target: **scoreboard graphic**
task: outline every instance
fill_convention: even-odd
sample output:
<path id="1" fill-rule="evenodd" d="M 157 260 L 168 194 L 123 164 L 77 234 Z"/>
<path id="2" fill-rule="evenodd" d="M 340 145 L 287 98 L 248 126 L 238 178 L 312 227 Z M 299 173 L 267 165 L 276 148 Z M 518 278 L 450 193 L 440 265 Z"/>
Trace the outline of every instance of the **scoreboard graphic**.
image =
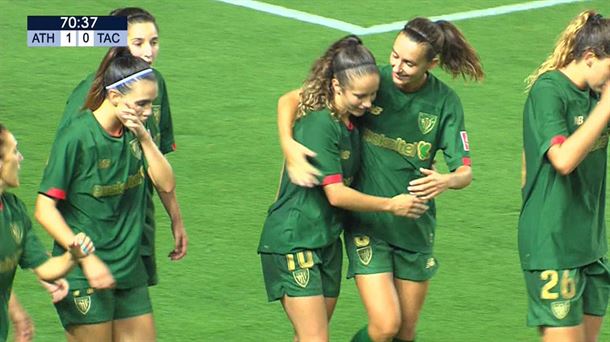
<path id="1" fill-rule="evenodd" d="M 127 46 L 127 17 L 107 16 L 27 16 L 27 40 L 28 47 L 108 47 Z"/>

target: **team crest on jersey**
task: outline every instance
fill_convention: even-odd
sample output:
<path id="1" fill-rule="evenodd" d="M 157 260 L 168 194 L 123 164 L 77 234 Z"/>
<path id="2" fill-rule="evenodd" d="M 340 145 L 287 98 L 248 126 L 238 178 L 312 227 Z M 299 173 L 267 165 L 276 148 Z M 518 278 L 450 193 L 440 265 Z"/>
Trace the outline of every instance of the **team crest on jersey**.
<path id="1" fill-rule="evenodd" d="M 421 141 L 417 143 L 417 154 L 419 159 L 421 160 L 425 160 L 429 159 L 431 152 L 432 144 L 428 142 L 425 141 Z"/>
<path id="2" fill-rule="evenodd" d="M 560 320 L 565 318 L 568 314 L 570 310 L 570 301 L 559 301 L 551 303 L 551 310 L 553 314 L 556 318 Z"/>
<path id="3" fill-rule="evenodd" d="M 345 160 L 349 159 L 351 155 L 351 151 L 349 150 L 344 150 L 340 152 L 340 155 L 341 159 Z"/>
<path id="4" fill-rule="evenodd" d="M 10 226 L 10 230 L 13 237 L 17 245 L 19 245 L 21 242 L 23 238 L 23 231 L 17 223 L 12 223 Z"/>
<path id="5" fill-rule="evenodd" d="M 157 126 L 160 124 L 160 116 L 161 114 L 160 105 L 152 105 L 152 114 L 154 118 L 155 122 Z"/>
<path id="6" fill-rule="evenodd" d="M 296 283 L 300 286 L 304 288 L 306 288 L 309 282 L 310 277 L 309 275 L 309 271 L 308 267 L 303 269 L 299 269 L 292 272 L 293 277 Z"/>
<path id="7" fill-rule="evenodd" d="M 87 296 L 79 297 L 75 297 L 74 300 L 75 305 L 78 310 L 82 315 L 86 315 L 89 311 L 91 307 L 91 298 L 88 294 Z"/>
<path id="8" fill-rule="evenodd" d="M 370 113 L 374 115 L 380 115 L 382 113 L 383 109 L 382 107 L 376 106 L 373 105 L 369 110 Z"/>
<path id="9" fill-rule="evenodd" d="M 373 251 L 370 245 L 370 239 L 367 235 L 358 236 L 354 237 L 354 243 L 357 248 L 356 250 L 358 257 L 360 261 L 363 265 L 368 266 L 372 258 Z"/>
<path id="10" fill-rule="evenodd" d="M 102 159 L 98 161 L 98 168 L 101 169 L 105 169 L 109 168 L 111 164 L 111 160 L 109 159 Z"/>
<path id="11" fill-rule="evenodd" d="M 142 152 L 140 144 L 138 140 L 137 139 L 133 139 L 129 144 L 130 144 L 130 149 L 132 153 L 137 159 L 141 160 L 142 156 Z"/>
<path id="12" fill-rule="evenodd" d="M 424 135 L 427 134 L 433 130 L 436 125 L 438 116 L 422 112 L 419 112 L 418 121 L 418 125 L 420 130 Z"/>

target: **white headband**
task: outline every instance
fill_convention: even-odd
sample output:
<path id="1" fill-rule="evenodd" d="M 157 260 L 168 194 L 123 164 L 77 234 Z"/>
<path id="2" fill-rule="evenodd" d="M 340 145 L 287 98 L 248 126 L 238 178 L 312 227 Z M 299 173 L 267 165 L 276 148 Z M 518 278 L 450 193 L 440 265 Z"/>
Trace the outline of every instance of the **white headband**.
<path id="1" fill-rule="evenodd" d="M 153 68 L 147 68 L 118 81 L 115 82 L 105 87 L 106 90 L 112 89 L 127 83 L 133 80 L 146 75 L 153 72 Z"/>

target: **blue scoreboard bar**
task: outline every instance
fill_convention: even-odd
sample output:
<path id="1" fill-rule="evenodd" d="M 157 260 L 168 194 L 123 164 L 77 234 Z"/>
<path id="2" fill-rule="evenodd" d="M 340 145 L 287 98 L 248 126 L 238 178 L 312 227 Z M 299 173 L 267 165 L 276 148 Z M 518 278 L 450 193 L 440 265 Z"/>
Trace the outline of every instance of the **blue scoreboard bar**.
<path id="1" fill-rule="evenodd" d="M 127 17 L 109 16 L 27 16 L 27 31 L 28 47 L 108 47 L 127 46 Z"/>

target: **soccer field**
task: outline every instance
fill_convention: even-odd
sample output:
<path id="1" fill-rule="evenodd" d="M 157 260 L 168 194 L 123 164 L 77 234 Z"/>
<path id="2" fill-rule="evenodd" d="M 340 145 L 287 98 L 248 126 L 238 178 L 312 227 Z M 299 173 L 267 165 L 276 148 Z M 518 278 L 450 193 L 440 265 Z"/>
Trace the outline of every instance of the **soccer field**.
<path id="1" fill-rule="evenodd" d="M 155 65 L 167 81 L 178 151 L 168 155 L 177 177 L 177 193 L 190 242 L 187 258 L 175 263 L 164 258 L 173 247 L 168 219 L 157 199 L 157 253 L 160 283 L 151 290 L 159 341 L 292 341 L 292 328 L 279 303 L 267 303 L 256 247 L 267 208 L 274 201 L 282 160 L 276 132 L 275 107 L 280 94 L 300 86 L 311 64 L 330 43 L 347 34 L 341 30 L 216 1 L 49 1 L 0 0 L 0 119 L 16 136 L 25 159 L 22 164 L 21 187 L 15 191 L 32 212 L 39 182 L 66 99 L 80 80 L 97 68 L 106 48 L 27 48 L 27 15 L 106 15 L 112 8 L 141 5 L 155 15 L 160 28 L 160 53 Z M 441 266 L 433 281 L 419 324 L 417 341 L 538 341 L 536 330 L 525 326 L 526 294 L 517 251 L 517 220 L 521 203 L 520 184 L 522 113 L 525 97 L 523 80 L 547 57 L 564 26 L 583 9 L 591 8 L 610 16 L 610 0 L 592 0 L 455 21 L 479 53 L 487 76 L 482 83 L 466 83 L 439 70 L 433 72 L 457 91 L 464 106 L 472 156 L 474 179 L 468 189 L 447 192 L 437 200 L 438 222 L 435 252 Z M 325 1 L 265 0 L 271 4 L 337 20 L 362 28 L 408 20 L 415 16 L 437 16 L 518 3 L 526 0 L 381 0 Z M 62 341 L 63 331 L 48 296 L 30 272 L 18 271 L 14 288 L 35 322 L 37 341 Z M 366 323 L 366 315 L 352 280 L 345 280 L 330 328 L 332 341 L 346 341 Z M 397 29 L 363 35 L 364 44 L 372 50 L 380 64 L 386 64 Z M 50 250 L 51 240 L 37 223 L 34 228 Z M 599 341 L 610 341 L 610 323 L 606 320 Z"/>

